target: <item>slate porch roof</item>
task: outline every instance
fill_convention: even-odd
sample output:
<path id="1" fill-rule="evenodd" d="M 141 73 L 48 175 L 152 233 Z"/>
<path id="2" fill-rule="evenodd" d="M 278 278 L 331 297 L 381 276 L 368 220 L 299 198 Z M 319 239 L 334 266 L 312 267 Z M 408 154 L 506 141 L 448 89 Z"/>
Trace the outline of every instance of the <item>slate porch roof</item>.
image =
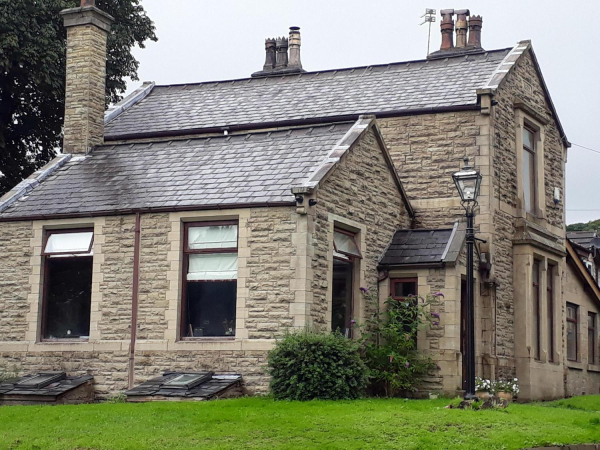
<path id="1" fill-rule="evenodd" d="M 567 238 L 571 241 L 589 250 L 592 244 L 592 241 L 598 242 L 599 237 L 595 231 L 577 231 L 573 232 L 567 232 Z"/>
<path id="2" fill-rule="evenodd" d="M 422 266 L 441 265 L 445 263 L 454 263 L 461 251 L 465 236 L 464 224 L 456 222 L 453 228 L 441 229 L 428 229 L 398 230 L 395 234 L 390 245 L 379 263 L 380 268 L 391 268 L 401 266 Z"/>
<path id="3" fill-rule="evenodd" d="M 253 124 L 281 123 L 297 120 L 338 117 L 346 115 L 372 114 L 381 115 L 465 106 L 475 107 L 477 103 L 476 89 L 487 87 L 511 50 L 510 48 L 434 60 L 425 60 L 280 76 L 165 86 L 145 85 L 137 92 L 138 100 L 125 99 L 124 103 L 108 113 L 105 134 L 108 141 L 140 136 L 181 133 L 212 128 Z"/>

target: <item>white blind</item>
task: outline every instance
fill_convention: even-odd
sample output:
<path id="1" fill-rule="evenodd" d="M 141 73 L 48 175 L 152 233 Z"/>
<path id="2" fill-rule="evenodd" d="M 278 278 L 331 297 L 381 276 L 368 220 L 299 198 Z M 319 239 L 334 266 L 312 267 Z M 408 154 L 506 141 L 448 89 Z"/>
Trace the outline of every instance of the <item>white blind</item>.
<path id="1" fill-rule="evenodd" d="M 233 280 L 237 279 L 238 260 L 238 255 L 234 253 L 216 253 L 212 254 L 189 254 L 189 264 L 187 278 L 188 281 L 210 280 Z"/>
<path id="2" fill-rule="evenodd" d="M 220 225 L 218 226 L 208 226 L 190 227 L 188 230 L 188 246 L 190 250 L 217 248 L 237 248 L 238 229 L 237 225 Z"/>
<path id="3" fill-rule="evenodd" d="M 73 233 L 60 233 L 50 234 L 47 241 L 45 249 L 45 254 L 60 253 L 87 253 L 90 248 L 93 236 L 93 232 L 75 232 Z"/>

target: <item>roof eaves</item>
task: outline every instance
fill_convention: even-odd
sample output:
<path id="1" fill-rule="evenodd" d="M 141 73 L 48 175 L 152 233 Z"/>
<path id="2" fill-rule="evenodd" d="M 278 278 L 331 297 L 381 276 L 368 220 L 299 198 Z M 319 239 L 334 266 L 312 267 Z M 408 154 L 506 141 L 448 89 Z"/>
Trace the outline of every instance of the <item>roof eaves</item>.
<path id="1" fill-rule="evenodd" d="M 27 178 L 23 180 L 12 189 L 0 198 L 0 214 L 21 198 L 26 195 L 55 172 L 72 159 L 73 155 L 71 154 L 60 154 L 40 169 L 35 172 Z"/>
<path id="2" fill-rule="evenodd" d="M 151 93 L 155 86 L 155 82 L 144 82 L 141 86 L 118 103 L 107 110 L 104 115 L 104 124 L 106 125 L 118 116 L 145 98 Z"/>

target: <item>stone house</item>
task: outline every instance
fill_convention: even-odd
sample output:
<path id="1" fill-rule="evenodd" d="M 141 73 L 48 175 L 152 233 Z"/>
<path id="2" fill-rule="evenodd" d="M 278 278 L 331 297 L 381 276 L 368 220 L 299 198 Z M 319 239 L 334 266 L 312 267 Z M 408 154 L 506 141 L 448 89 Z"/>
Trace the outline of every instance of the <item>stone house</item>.
<path id="1" fill-rule="evenodd" d="M 573 318 L 573 304 L 581 305 L 577 317 L 598 307 L 599 301 L 569 259 L 564 216 L 564 172 L 568 144 L 529 40 L 492 52 L 481 48 L 481 17 L 461 11 L 443 10 L 441 49 L 424 60 L 306 73 L 300 61 L 300 31 L 292 26 L 289 39 L 267 40 L 264 68 L 247 79 L 164 86 L 148 83 L 104 113 L 105 44 L 112 18 L 89 4 L 62 12 L 68 32 L 65 131 L 63 153 L 0 199 L 0 367 L 25 373 L 46 370 L 93 374 L 99 398 L 167 371 L 200 369 L 241 373 L 249 392 L 266 392 L 265 355 L 285 329 L 311 326 L 344 331 L 350 338 L 349 321 L 367 318 L 360 287 L 378 291 L 380 299 L 441 291 L 445 296 L 433 306 L 441 321 L 418 336 L 418 346 L 437 360 L 440 370 L 425 381 L 428 389 L 456 393 L 462 389 L 462 299 L 465 291 L 464 212 L 450 176 L 468 156 L 483 176 L 476 226 L 479 239 L 476 258 L 476 348 L 478 374 L 490 378 L 519 377 L 523 399 L 551 398 L 597 390 L 593 365 L 584 357 L 589 342 L 598 347 L 597 325 Z M 583 337 L 576 346 L 574 362 L 568 356 L 569 334 Z M 564 377 L 577 369 L 581 376 Z"/>

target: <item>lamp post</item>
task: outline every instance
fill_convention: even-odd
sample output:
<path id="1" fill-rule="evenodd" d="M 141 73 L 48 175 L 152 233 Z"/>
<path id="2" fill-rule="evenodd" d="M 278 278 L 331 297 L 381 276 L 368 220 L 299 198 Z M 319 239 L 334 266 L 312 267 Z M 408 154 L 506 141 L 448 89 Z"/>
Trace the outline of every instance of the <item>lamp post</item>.
<path id="1" fill-rule="evenodd" d="M 466 320 L 466 342 L 464 358 L 466 358 L 466 387 L 464 400 L 478 400 L 475 391 L 475 331 L 474 308 L 474 284 L 473 251 L 475 239 L 474 228 L 474 210 L 477 205 L 477 198 L 479 194 L 482 178 L 481 174 L 469 165 L 469 159 L 465 157 L 464 161 L 465 165 L 462 170 L 453 174 L 452 177 L 461 198 L 461 203 L 466 212 L 467 223 L 466 232 L 467 254 L 467 289 Z"/>

